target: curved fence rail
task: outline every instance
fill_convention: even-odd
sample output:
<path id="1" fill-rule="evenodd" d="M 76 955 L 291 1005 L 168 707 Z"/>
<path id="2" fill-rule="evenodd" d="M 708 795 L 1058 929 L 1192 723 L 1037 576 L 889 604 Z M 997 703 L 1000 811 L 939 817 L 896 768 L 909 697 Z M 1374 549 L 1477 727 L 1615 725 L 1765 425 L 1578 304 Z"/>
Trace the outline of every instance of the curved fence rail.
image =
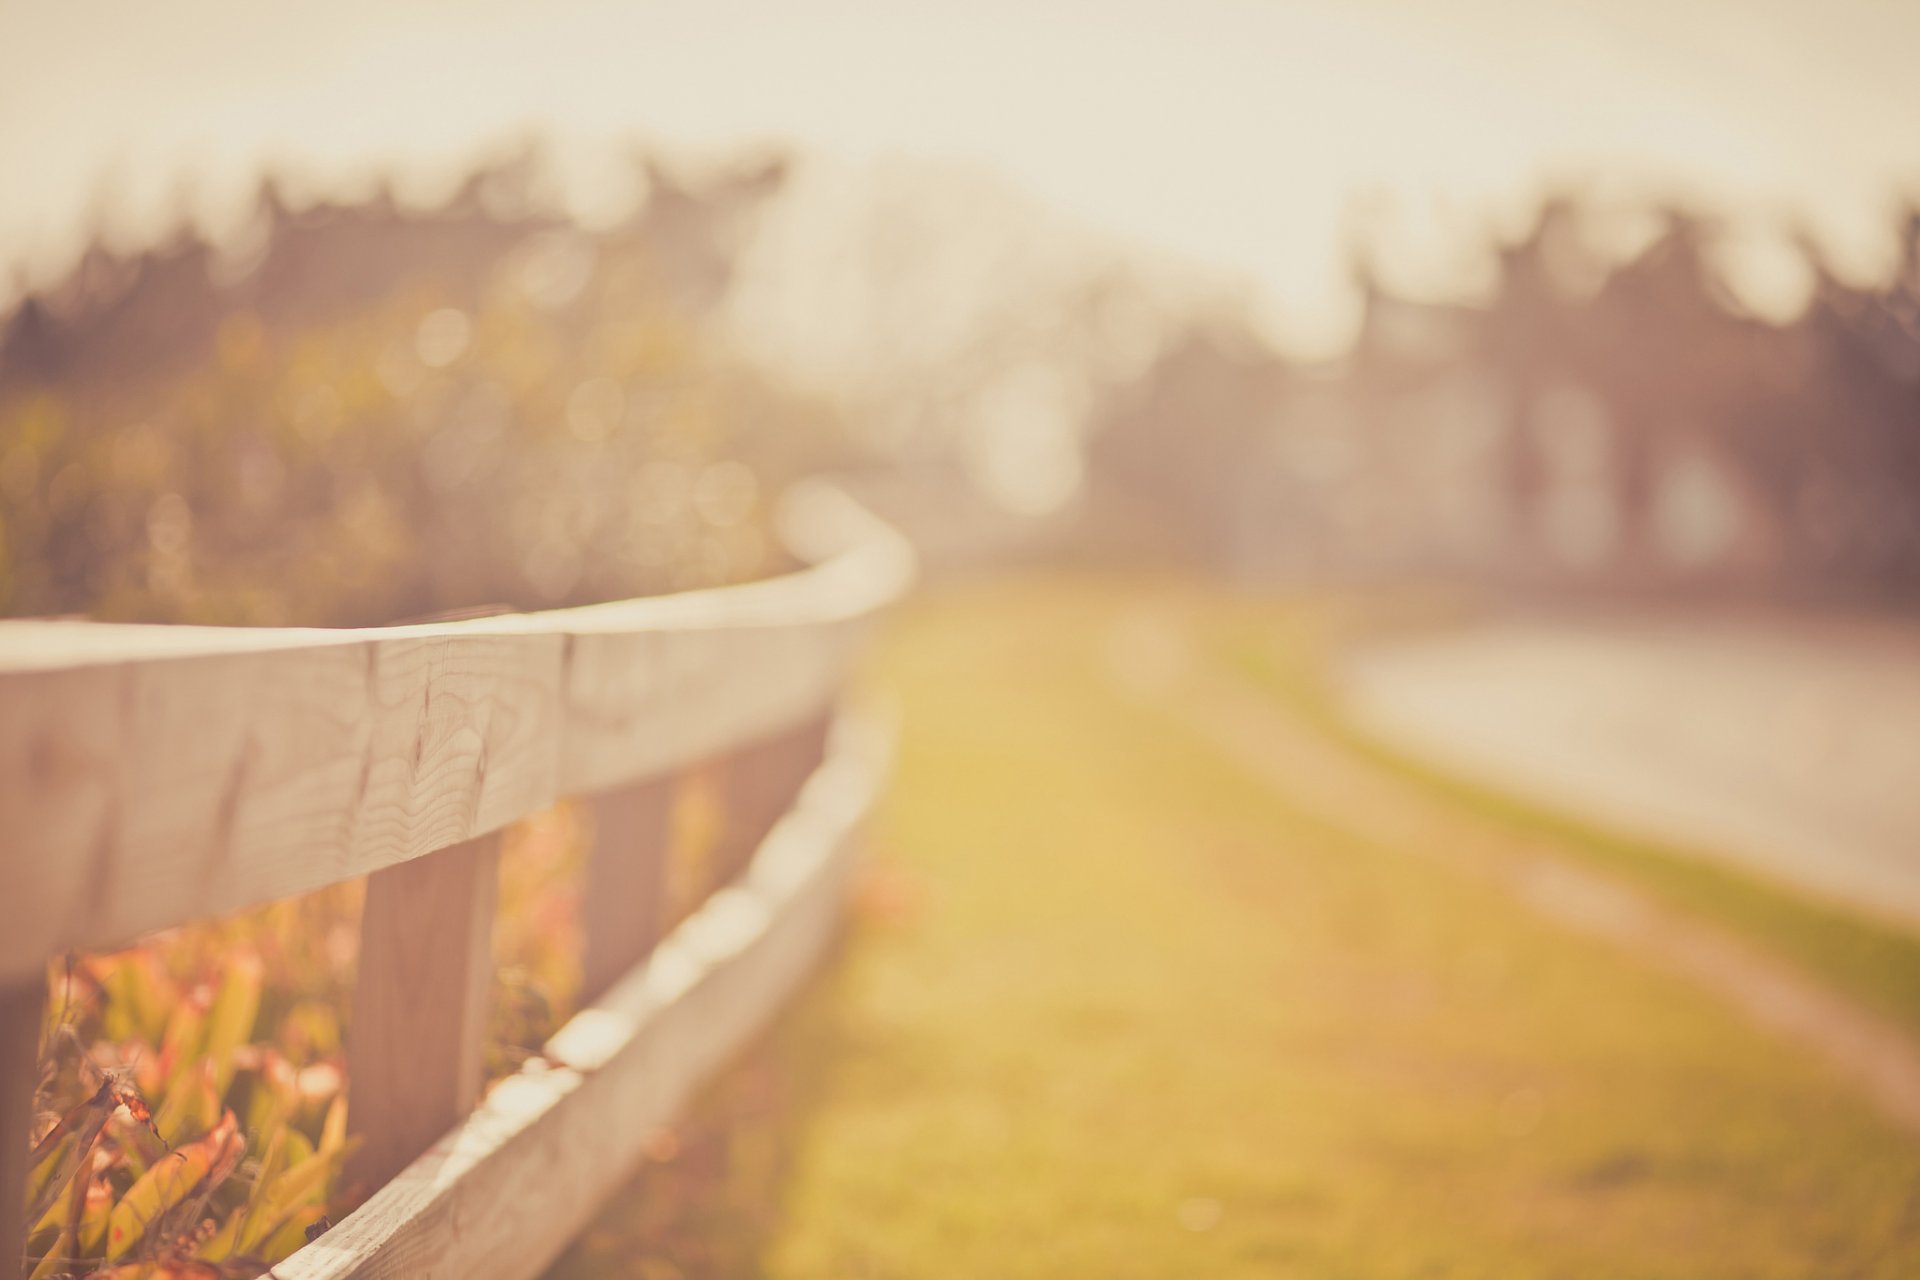
<path id="1" fill-rule="evenodd" d="M 648 1132 L 780 1004 L 832 931 L 848 852 L 883 761 L 879 743 L 835 710 L 859 633 L 910 582 L 913 556 L 899 536 L 836 490 L 808 486 L 782 504 L 782 536 L 809 568 L 755 584 L 534 614 L 368 630 L 240 629 L 29 621 L 0 623 L 0 1258 L 22 1258 L 21 1204 L 46 961 L 69 950 L 115 948 L 140 935 L 367 875 L 359 975 L 348 1047 L 349 1122 L 361 1138 L 352 1176 L 381 1191 L 274 1271 L 277 1276 L 523 1276 L 538 1271 L 635 1165 Z M 567 1022 L 537 1059 L 479 1099 L 499 830 L 566 797 L 590 798 L 597 832 L 584 891 L 586 1008 Z M 667 920 L 663 885 L 669 806 L 680 770 L 717 763 L 726 807 L 713 890 L 683 921 Z"/>

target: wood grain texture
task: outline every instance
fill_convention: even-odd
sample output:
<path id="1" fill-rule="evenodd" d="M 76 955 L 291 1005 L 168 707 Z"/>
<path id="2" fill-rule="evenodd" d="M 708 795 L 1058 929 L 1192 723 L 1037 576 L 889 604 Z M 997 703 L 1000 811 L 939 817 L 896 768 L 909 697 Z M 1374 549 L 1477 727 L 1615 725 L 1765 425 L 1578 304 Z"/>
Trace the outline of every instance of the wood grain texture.
<path id="1" fill-rule="evenodd" d="M 628 785 L 593 798 L 594 838 L 587 862 L 581 909 L 584 929 L 583 998 L 593 999 L 646 956 L 661 935 L 665 918 L 666 873 L 675 780 L 672 776 Z"/>
<path id="2" fill-rule="evenodd" d="M 25 1275 L 25 1222 L 28 1162 L 33 1139 L 33 1101 L 37 1080 L 37 1048 L 46 992 L 45 981 L 37 978 L 0 987 L 0 1275 Z"/>
<path id="3" fill-rule="evenodd" d="M 542 1059 L 495 1087 L 481 1107 L 346 1219 L 274 1269 L 281 1280 L 465 1277 L 505 1280 L 537 1274 L 587 1222 L 597 1205 L 636 1169 L 651 1131 L 670 1120 L 692 1091 L 766 1022 L 820 957 L 837 926 L 857 832 L 878 786 L 885 745 L 872 734 L 842 730 L 827 763 L 809 779 L 797 806 L 774 827 L 741 880 L 710 898 L 636 967 L 553 1036 Z"/>
<path id="4" fill-rule="evenodd" d="M 0 677 L 0 976 L 20 976 L 62 950 L 115 947 L 147 931 L 310 890 L 464 841 L 553 802 L 563 640 L 555 636 L 396 637 L 303 649 L 173 659 Z"/>
<path id="5" fill-rule="evenodd" d="M 493 975 L 491 936 L 498 886 L 499 835 L 488 835 L 370 875 L 362 920 L 358 978 L 347 1034 L 348 1127 L 362 1142 L 349 1164 L 348 1181 L 373 1189 L 385 1183 L 473 1109 L 480 1096 L 489 994 Z"/>
<path id="6" fill-rule="evenodd" d="M 236 629 L 49 622 L 0 622 L 0 981 L 26 977 L 62 950 L 112 948 L 146 933 L 360 876 L 487 833 L 569 795 L 596 792 L 665 772 L 815 717 L 836 696 L 855 640 L 871 614 L 905 589 L 912 555 L 893 532 L 830 490 L 801 491 L 784 509 L 789 541 L 821 562 L 785 577 L 747 585 L 544 613 L 372 630 Z"/>
<path id="7" fill-rule="evenodd" d="M 565 793 L 593 792 L 698 760 L 719 756 L 736 746 L 786 729 L 820 714 L 838 694 L 867 622 L 863 617 L 780 627 L 709 628 L 654 632 L 581 633 L 574 636 L 562 698 L 567 736 L 559 767 L 560 786 Z"/>

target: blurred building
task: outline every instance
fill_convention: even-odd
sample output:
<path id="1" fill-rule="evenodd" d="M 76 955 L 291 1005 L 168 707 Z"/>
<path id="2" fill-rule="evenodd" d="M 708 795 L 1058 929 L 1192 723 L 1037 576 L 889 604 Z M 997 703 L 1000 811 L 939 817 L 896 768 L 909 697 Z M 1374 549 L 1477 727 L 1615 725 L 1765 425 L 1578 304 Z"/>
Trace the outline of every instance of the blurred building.
<path id="1" fill-rule="evenodd" d="M 1920 222 L 1908 220 L 1902 271 L 1881 287 L 1844 287 L 1825 271 L 1809 309 L 1792 324 L 1770 324 L 1746 312 L 1723 286 L 1712 263 L 1712 228 L 1677 213 L 1628 260 L 1601 264 L 1581 241 L 1579 208 L 1550 203 L 1527 238 L 1498 247 L 1499 284 L 1484 304 L 1430 303 L 1395 296 L 1362 267 L 1363 322 L 1351 353 L 1332 365 L 1291 364 L 1242 327 L 1213 320 L 1191 324 L 1145 373 L 1097 409 L 1091 466 L 1096 505 L 1163 552 L 1262 580 L 1448 576 L 1559 588 L 1822 595 L 1906 601 L 1920 595 Z"/>

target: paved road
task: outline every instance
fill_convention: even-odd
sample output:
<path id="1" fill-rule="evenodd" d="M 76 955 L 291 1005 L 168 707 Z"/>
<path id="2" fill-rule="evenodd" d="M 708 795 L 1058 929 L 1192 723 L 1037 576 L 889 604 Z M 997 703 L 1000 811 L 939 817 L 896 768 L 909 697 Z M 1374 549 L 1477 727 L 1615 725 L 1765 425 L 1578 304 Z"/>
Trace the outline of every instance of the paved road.
<path id="1" fill-rule="evenodd" d="M 1605 618 L 1510 621 L 1374 644 L 1351 656 L 1342 673 L 1348 704 L 1366 728 L 1446 767 L 1622 828 L 1677 840 L 1782 880 L 1920 925 L 1920 628 L 1853 623 L 1610 616 Z"/>

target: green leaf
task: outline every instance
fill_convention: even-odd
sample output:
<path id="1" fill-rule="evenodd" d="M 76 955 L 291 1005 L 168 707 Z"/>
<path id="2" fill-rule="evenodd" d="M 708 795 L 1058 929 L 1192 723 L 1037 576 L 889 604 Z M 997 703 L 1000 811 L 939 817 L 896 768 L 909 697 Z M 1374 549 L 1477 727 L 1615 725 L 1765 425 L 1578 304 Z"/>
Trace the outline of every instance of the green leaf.
<path id="1" fill-rule="evenodd" d="M 204 1052 L 212 1064 L 214 1092 L 223 1098 L 233 1078 L 235 1049 L 249 1040 L 257 1015 L 262 985 L 262 966 L 257 956 L 237 951 L 225 966 L 221 985 L 208 1014 Z"/>
<path id="2" fill-rule="evenodd" d="M 229 1111 L 205 1138 L 177 1148 L 139 1178 L 109 1213 L 107 1228 L 107 1256 L 110 1261 L 122 1257 L 141 1240 L 152 1224 L 185 1199 L 205 1180 L 222 1178 L 238 1160 L 245 1145 L 234 1116 Z"/>

